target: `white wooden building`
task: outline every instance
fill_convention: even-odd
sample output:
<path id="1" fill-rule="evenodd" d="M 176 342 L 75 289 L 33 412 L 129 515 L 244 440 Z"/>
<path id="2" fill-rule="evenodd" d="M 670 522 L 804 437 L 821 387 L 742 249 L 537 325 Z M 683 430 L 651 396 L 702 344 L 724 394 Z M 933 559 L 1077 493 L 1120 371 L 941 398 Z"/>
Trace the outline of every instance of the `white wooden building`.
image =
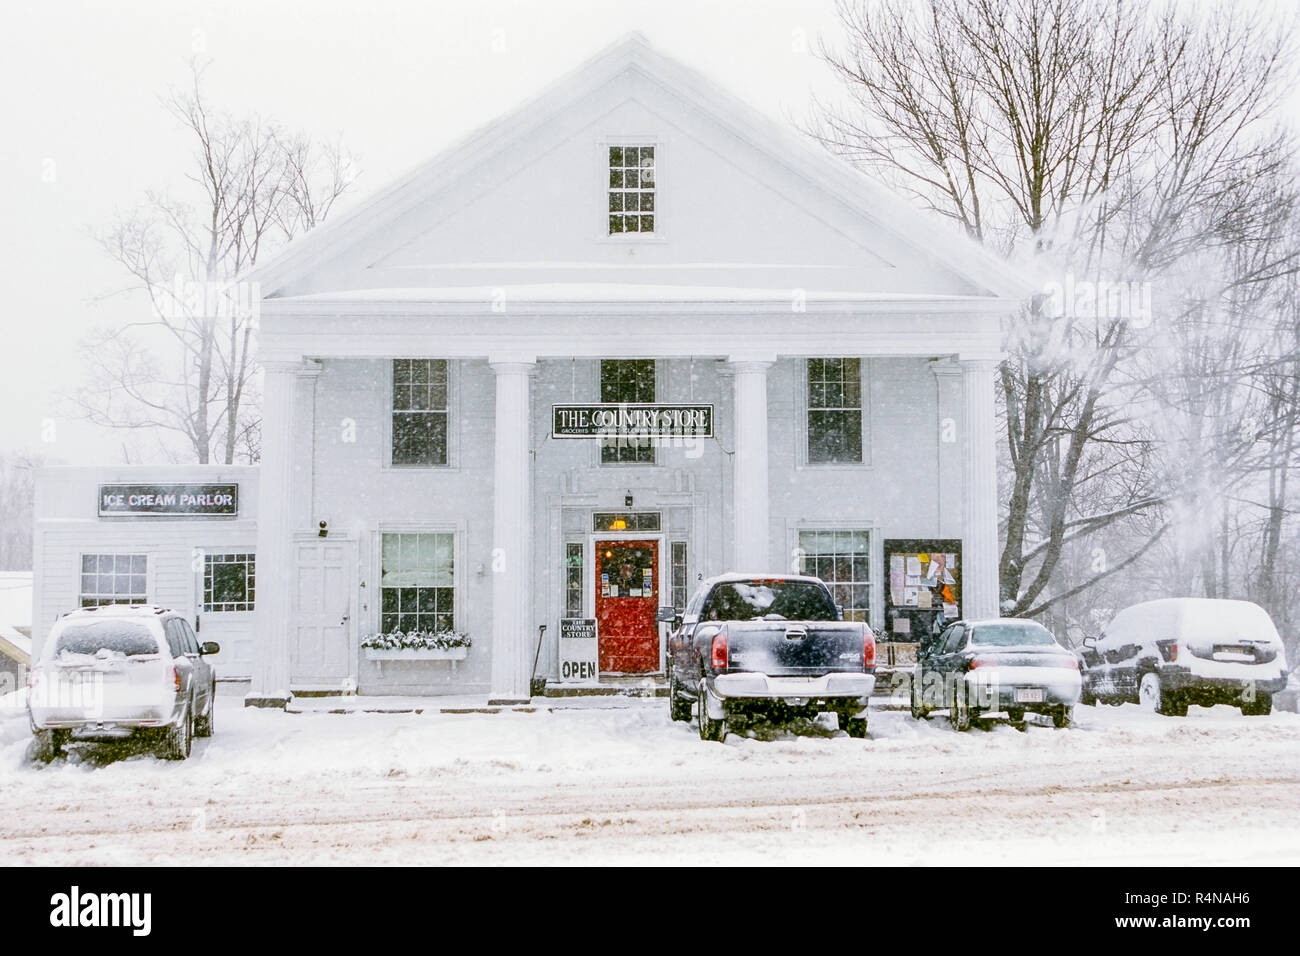
<path id="1" fill-rule="evenodd" d="M 699 579 L 718 572 L 808 570 L 829 580 L 846 612 L 887 633 L 903 629 L 895 606 L 968 617 L 997 614 L 994 378 L 1003 320 L 1030 290 L 1003 262 L 920 214 L 857 172 L 633 35 L 356 208 L 302 238 L 245 278 L 260 288 L 264 428 L 256 543 L 256 631 L 248 664 L 249 703 L 280 704 L 293 692 L 353 688 L 368 694 L 486 693 L 495 699 L 526 699 L 532 670 L 555 681 L 575 676 L 561 666 L 560 620 L 598 620 L 597 679 L 659 671 L 665 635 L 653 607 L 683 604 Z M 460 661 L 433 651 L 380 660 L 364 646 L 377 633 L 465 633 L 473 643 Z M 937 564 L 951 586 L 922 587 Z"/>

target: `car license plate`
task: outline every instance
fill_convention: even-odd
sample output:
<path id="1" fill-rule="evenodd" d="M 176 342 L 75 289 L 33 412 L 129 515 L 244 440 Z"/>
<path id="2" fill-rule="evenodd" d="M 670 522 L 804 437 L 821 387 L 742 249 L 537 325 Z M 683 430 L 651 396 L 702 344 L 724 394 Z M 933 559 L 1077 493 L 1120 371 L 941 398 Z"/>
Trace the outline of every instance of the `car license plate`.
<path id="1" fill-rule="evenodd" d="M 1252 649 L 1246 646 L 1228 645 L 1221 645 L 1216 648 L 1216 654 L 1220 654 L 1253 657 Z"/>
<path id="2" fill-rule="evenodd" d="M 1018 688 L 1015 692 L 1015 699 L 1017 703 L 1041 703 L 1043 700 L 1043 691 L 1039 688 Z"/>

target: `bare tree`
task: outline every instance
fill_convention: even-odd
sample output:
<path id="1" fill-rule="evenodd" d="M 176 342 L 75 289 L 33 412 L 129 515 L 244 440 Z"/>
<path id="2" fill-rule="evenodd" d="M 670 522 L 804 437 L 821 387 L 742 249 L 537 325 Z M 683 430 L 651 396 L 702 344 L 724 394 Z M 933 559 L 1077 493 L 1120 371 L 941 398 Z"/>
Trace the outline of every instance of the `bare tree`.
<path id="1" fill-rule="evenodd" d="M 256 460 L 260 445 L 252 347 L 256 329 L 257 291 L 235 282 L 262 254 L 320 223 L 354 180 L 353 161 L 340 145 L 324 143 L 256 117 L 240 118 L 214 108 L 205 95 L 202 64 L 191 62 L 190 86 L 165 98 L 164 107 L 186 132 L 193 146 L 186 175 L 193 188 L 184 199 L 157 191 L 98 238 L 105 250 L 134 280 L 131 289 L 146 292 L 151 314 L 121 328 L 101 329 L 83 342 L 82 355 L 89 373 L 74 398 L 82 414 L 95 424 L 182 437 L 186 452 L 199 462 Z"/>
<path id="2" fill-rule="evenodd" d="M 828 147 L 859 162 L 977 239 L 991 245 L 1044 278 L 1083 282 L 1096 293 L 1084 309 L 1036 297 L 1007 331 L 1008 357 L 1001 367 L 1001 403 L 1006 418 L 1004 543 L 999 570 L 1004 613 L 1035 615 L 1138 562 L 1168 530 L 1168 521 L 1145 519 L 1184 489 L 1154 468 L 1148 382 L 1133 359 L 1161 345 L 1150 319 L 1117 293 L 1155 288 L 1197 259 L 1259 241 L 1287 212 L 1252 207 L 1248 181 L 1281 170 L 1292 155 L 1291 139 L 1271 126 L 1290 49 L 1289 33 L 1271 21 L 1218 11 L 1196 19 L 1113 0 L 878 0 L 840 0 L 839 12 L 849 40 L 842 51 L 823 44 L 822 55 L 846 85 L 849 106 L 818 104 L 812 130 Z M 1127 550 L 1097 564 L 1079 582 L 1062 587 L 1055 577 L 1065 553 L 1105 533 L 1109 551 L 1122 541 Z M 1280 251 L 1277 258 L 1231 280 L 1245 284 L 1295 268 L 1294 258 Z M 1150 308 L 1180 316 L 1190 311 L 1176 288 L 1157 298 Z M 1209 298 L 1232 294 L 1221 286 Z"/>

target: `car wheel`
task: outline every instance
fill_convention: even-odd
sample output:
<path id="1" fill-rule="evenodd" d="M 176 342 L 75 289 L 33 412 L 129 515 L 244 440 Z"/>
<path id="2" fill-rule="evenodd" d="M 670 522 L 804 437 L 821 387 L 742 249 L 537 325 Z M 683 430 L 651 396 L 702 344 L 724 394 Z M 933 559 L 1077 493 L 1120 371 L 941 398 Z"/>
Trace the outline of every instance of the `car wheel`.
<path id="1" fill-rule="evenodd" d="M 1157 714 L 1160 709 L 1161 685 L 1158 675 L 1152 672 L 1143 675 L 1139 683 L 1138 694 L 1139 704 L 1145 709 Z"/>
<path id="2" fill-rule="evenodd" d="M 1073 716 L 1073 707 L 1064 705 L 1054 709 L 1051 714 L 1054 726 L 1059 729 L 1067 728 L 1072 724 Z"/>
<path id="3" fill-rule="evenodd" d="M 968 701 L 964 692 L 963 681 L 960 676 L 954 683 L 949 718 L 954 729 L 960 732 L 969 731 L 971 724 L 971 714 Z"/>
<path id="4" fill-rule="evenodd" d="M 924 706 L 922 673 L 918 667 L 916 671 L 912 676 L 911 685 L 911 714 L 914 719 L 920 720 L 927 716 L 929 710 Z"/>
<path id="5" fill-rule="evenodd" d="M 212 737 L 214 728 L 215 700 L 215 686 L 210 695 L 207 713 L 202 717 L 197 719 L 195 723 L 194 736 L 199 737 Z"/>
<path id="6" fill-rule="evenodd" d="M 1273 694 L 1259 693 L 1253 702 L 1242 701 L 1240 708 L 1243 715 L 1248 716 L 1267 716 L 1272 712 Z"/>
<path id="7" fill-rule="evenodd" d="M 678 683 L 670 670 L 669 683 L 669 694 L 670 716 L 673 721 L 689 721 L 691 717 L 691 706 L 690 702 L 682 699 L 678 692 Z"/>
<path id="8" fill-rule="evenodd" d="M 701 680 L 699 686 L 697 702 L 698 710 L 698 721 L 699 733 L 702 740 L 711 741 L 723 741 L 726 735 L 726 720 L 714 720 L 708 716 L 706 700 L 707 691 L 705 681 Z"/>
<path id="9" fill-rule="evenodd" d="M 1141 678 L 1138 691 L 1139 703 L 1146 709 L 1154 713 L 1166 716 L 1186 716 L 1188 704 L 1179 697 L 1165 690 L 1158 674 L 1154 672 L 1147 672 Z"/>
<path id="10" fill-rule="evenodd" d="M 173 760 L 184 760 L 190 756 L 194 729 L 192 713 L 188 703 L 184 709 L 180 720 L 178 724 L 167 729 L 161 754 L 164 759 Z"/>

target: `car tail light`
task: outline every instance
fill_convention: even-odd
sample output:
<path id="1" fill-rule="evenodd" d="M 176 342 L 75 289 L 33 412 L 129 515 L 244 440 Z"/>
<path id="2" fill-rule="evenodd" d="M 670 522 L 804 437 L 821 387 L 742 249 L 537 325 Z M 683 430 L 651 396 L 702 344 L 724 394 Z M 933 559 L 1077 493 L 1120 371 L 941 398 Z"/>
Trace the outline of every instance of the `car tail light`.
<path id="1" fill-rule="evenodd" d="M 172 674 L 175 691 L 179 693 L 182 689 L 182 683 L 181 676 L 178 670 L 173 665 Z"/>
<path id="2" fill-rule="evenodd" d="M 1060 666 L 1076 670 L 1080 669 L 1079 660 L 1071 655 L 1062 659 Z"/>
<path id="3" fill-rule="evenodd" d="M 983 658 L 973 658 L 970 663 L 970 669 L 974 669 L 984 667 L 996 666 L 997 661 L 993 659 Z"/>
<path id="4" fill-rule="evenodd" d="M 871 667 L 875 664 L 876 648 L 874 634 L 870 628 L 864 626 L 863 645 L 863 663 L 864 667 Z"/>
<path id="5" fill-rule="evenodd" d="M 725 670 L 728 666 L 727 630 L 722 629 L 714 637 L 711 644 L 711 667 L 715 670 Z"/>
<path id="6" fill-rule="evenodd" d="M 40 676 L 38 671 L 34 670 L 30 670 L 27 675 L 27 686 L 29 690 L 35 689 L 40 684 Z"/>

